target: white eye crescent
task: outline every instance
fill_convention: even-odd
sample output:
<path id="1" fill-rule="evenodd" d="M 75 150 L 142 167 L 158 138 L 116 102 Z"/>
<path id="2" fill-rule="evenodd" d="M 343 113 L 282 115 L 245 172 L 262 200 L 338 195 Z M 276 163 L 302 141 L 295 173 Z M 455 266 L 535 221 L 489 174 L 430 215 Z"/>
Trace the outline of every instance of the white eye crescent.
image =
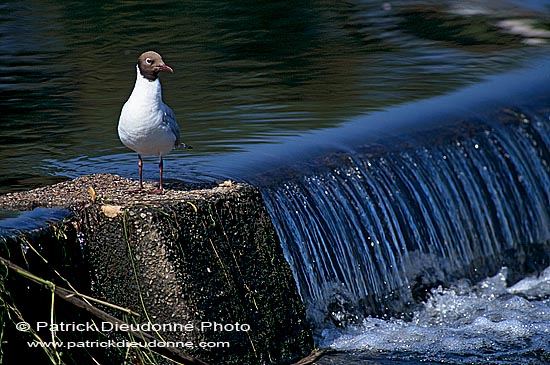
<path id="1" fill-rule="evenodd" d="M 146 58 L 146 60 L 145 60 L 147 64 L 150 64 L 148 65 L 152 64 L 153 60 L 150 58 Z"/>

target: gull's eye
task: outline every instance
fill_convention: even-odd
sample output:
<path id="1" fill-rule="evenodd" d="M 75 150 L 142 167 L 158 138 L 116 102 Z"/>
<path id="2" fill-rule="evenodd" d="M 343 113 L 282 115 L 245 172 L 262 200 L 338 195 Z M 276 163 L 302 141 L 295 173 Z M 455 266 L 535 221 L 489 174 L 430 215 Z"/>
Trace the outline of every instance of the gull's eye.
<path id="1" fill-rule="evenodd" d="M 150 65 L 154 62 L 153 61 L 151 58 L 146 58 L 145 62 Z"/>

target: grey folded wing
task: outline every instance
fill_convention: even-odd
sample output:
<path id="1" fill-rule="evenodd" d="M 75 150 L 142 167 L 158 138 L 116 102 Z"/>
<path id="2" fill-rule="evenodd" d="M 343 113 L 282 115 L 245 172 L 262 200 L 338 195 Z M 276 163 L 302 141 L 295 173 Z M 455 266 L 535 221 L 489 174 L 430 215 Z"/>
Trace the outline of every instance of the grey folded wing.
<path id="1" fill-rule="evenodd" d="M 171 108 L 165 105 L 164 106 L 164 118 L 163 122 L 168 126 L 175 137 L 175 141 L 174 145 L 175 149 L 181 145 L 180 133 L 180 129 L 178 124 L 174 113 Z"/>

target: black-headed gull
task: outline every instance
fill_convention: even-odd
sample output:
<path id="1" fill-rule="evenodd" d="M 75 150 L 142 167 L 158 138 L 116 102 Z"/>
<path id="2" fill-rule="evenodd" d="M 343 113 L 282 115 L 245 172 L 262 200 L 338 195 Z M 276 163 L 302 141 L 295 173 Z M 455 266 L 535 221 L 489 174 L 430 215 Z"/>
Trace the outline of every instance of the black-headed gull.
<path id="1" fill-rule="evenodd" d="M 142 178 L 142 156 L 156 156 L 160 157 L 159 166 L 160 177 L 159 184 L 159 189 L 152 192 L 163 193 L 163 157 L 173 149 L 182 145 L 180 139 L 180 130 L 174 112 L 162 101 L 162 89 L 158 76 L 161 71 L 173 72 L 172 68 L 165 64 L 161 56 L 153 51 L 147 51 L 140 55 L 136 66 L 137 74 L 135 85 L 129 98 L 123 107 L 119 119 L 118 132 L 121 142 L 127 147 L 137 152 L 138 156 L 139 178 L 139 189 L 143 189 Z"/>

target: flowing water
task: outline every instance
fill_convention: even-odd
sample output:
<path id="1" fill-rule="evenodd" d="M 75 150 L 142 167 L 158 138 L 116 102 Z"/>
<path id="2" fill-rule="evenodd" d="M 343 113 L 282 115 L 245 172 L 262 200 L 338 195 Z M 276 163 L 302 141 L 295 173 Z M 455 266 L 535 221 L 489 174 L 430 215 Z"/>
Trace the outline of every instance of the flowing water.
<path id="1" fill-rule="evenodd" d="M 190 181 L 246 180 L 260 187 L 294 273 L 319 345 L 339 350 L 321 360 L 320 364 L 450 363 L 543 364 L 550 362 L 550 293 L 547 270 L 539 278 L 529 277 L 548 265 L 550 230 L 550 148 L 549 75 L 550 3 L 546 1 L 472 1 L 346 2 L 155 1 L 144 4 L 127 3 L 6 1 L 0 7 L 0 192 L 22 190 L 85 174 L 101 172 L 137 177 L 136 155 L 121 145 L 116 134 L 118 115 L 134 84 L 136 58 L 143 50 L 157 49 L 176 73 L 162 75 L 164 98 L 180 119 L 183 140 L 195 149 L 174 152 L 165 160 L 166 177 Z M 155 159 L 145 160 L 145 179 L 157 178 Z"/>
<path id="2" fill-rule="evenodd" d="M 468 136 L 448 134 L 444 137 L 427 139 L 433 144 L 393 148 L 346 154 L 333 168 L 312 167 L 299 178 L 274 184 L 263 192 L 306 306 L 310 321 L 315 324 L 319 344 L 343 351 L 353 351 L 344 355 L 332 355 L 319 364 L 382 363 L 388 359 L 406 364 L 433 363 L 489 363 L 502 364 L 515 363 L 546 364 L 550 359 L 550 289 L 547 269 L 533 290 L 528 279 L 514 286 L 508 287 L 531 271 L 537 272 L 549 264 L 550 240 L 550 111 L 531 114 L 508 110 L 504 123 L 495 125 L 482 120 L 462 126 Z M 499 270 L 503 265 L 508 267 L 495 277 L 473 285 L 478 280 Z M 432 290 L 440 284 L 452 286 Z"/>
<path id="3" fill-rule="evenodd" d="M 520 284 L 509 287 L 529 273 L 543 270 L 550 262 L 550 134 L 549 63 L 525 73 L 515 73 L 446 97 L 402 107 L 397 110 L 367 116 L 375 130 L 382 133 L 382 137 L 361 129 L 351 122 L 329 133 L 347 141 L 355 141 L 355 148 L 324 155 L 322 160 L 298 165 L 299 173 L 286 167 L 286 179 L 278 180 L 259 175 L 258 183 L 263 184 L 264 199 L 272 216 L 305 303 L 310 321 L 315 324 L 318 343 L 347 352 L 343 355 L 330 355 L 326 363 L 383 363 L 389 359 L 407 364 L 428 363 L 522 363 L 547 364 L 550 347 L 550 310 L 547 269 L 533 296 Z M 502 92 L 502 85 L 520 85 L 522 80 L 530 87 L 520 92 Z M 389 125 L 375 125 L 378 120 L 400 125 L 396 134 Z M 500 274 L 477 285 L 471 284 L 500 270 Z M 510 302 L 525 305 L 526 312 L 510 307 Z M 448 107 L 447 98 L 455 99 L 455 111 Z M 483 105 L 485 110 L 494 108 L 493 112 L 480 112 L 476 105 Z M 324 141 L 323 132 L 317 132 L 315 141 Z"/>
<path id="4" fill-rule="evenodd" d="M 548 113 L 533 116 L 510 111 L 509 120 L 521 118 L 516 122 L 491 127 L 479 119 L 475 125 L 463 125 L 469 136 L 457 136 L 443 142 L 382 153 L 351 154 L 335 168 L 320 173 L 306 174 L 301 178 L 285 182 L 263 193 L 285 246 L 303 296 L 313 312 L 315 306 L 321 305 L 320 316 L 326 315 L 326 308 L 345 298 L 345 305 L 373 312 L 396 309 L 378 307 L 381 299 L 388 295 L 398 296 L 405 304 L 425 286 L 476 270 L 478 275 L 488 274 L 508 259 L 502 256 L 520 250 L 520 245 L 530 246 L 550 240 L 550 177 L 549 172 L 550 154 Z"/>
<path id="5" fill-rule="evenodd" d="M 49 224 L 57 222 L 65 218 L 72 213 L 68 210 L 59 208 L 35 208 L 34 210 L 21 212 L 15 211 L 8 211 L 0 210 L 0 237 L 16 236 L 21 232 L 27 232 L 41 229 Z"/>

